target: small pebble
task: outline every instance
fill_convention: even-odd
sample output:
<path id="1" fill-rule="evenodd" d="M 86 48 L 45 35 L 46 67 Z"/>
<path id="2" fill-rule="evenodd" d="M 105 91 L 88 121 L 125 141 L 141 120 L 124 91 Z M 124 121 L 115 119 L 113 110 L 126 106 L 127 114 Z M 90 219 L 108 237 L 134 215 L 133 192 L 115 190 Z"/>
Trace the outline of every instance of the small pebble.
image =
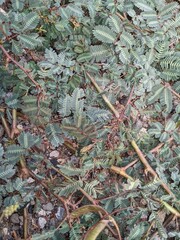
<path id="1" fill-rule="evenodd" d="M 40 216 L 46 216 L 46 211 L 42 209 L 38 212 L 39 217 Z"/>
<path id="2" fill-rule="evenodd" d="M 17 213 L 13 214 L 10 218 L 10 220 L 12 223 L 19 224 L 20 220 L 19 219 L 19 215 Z"/>
<path id="3" fill-rule="evenodd" d="M 48 203 L 44 205 L 43 204 L 43 209 L 47 211 L 52 211 L 54 209 L 54 205 L 53 207 L 52 203 L 48 202 L 50 203 Z"/>
<path id="4" fill-rule="evenodd" d="M 3 230 L 2 230 L 4 235 L 8 235 L 8 228 L 3 228 Z"/>
<path id="5" fill-rule="evenodd" d="M 51 152 L 50 155 L 51 159 L 53 156 L 54 158 L 58 158 L 59 155 L 59 151 L 55 150 Z"/>
<path id="6" fill-rule="evenodd" d="M 45 218 L 41 217 L 39 217 L 38 222 L 38 224 L 42 230 L 44 228 L 47 222 Z"/>
<path id="7" fill-rule="evenodd" d="M 65 212 L 64 208 L 60 207 L 58 207 L 58 209 L 56 213 L 55 214 L 55 215 L 58 220 L 62 220 L 63 219 L 64 213 Z"/>

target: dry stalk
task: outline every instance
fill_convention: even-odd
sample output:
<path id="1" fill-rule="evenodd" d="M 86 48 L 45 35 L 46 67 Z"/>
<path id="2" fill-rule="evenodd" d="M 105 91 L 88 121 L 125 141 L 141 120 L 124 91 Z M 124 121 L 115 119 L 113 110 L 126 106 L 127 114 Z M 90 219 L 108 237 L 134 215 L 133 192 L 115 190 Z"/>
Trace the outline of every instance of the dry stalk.
<path id="1" fill-rule="evenodd" d="M 102 94 L 102 99 L 103 97 L 104 102 L 105 102 L 111 111 L 112 111 L 116 118 L 119 118 L 120 117 L 119 113 L 110 102 L 104 93 L 103 95 L 102 92 L 102 91 L 100 87 L 98 85 L 93 77 L 87 72 L 86 73 L 87 75 L 93 85 L 96 89 L 98 93 Z"/>
<path id="2" fill-rule="evenodd" d="M 153 177 L 160 181 L 161 186 L 162 186 L 167 193 L 173 196 L 174 196 L 174 195 L 166 184 L 159 178 L 157 174 L 150 165 L 146 159 L 144 155 L 139 148 L 134 140 L 132 140 L 131 143 L 134 149 L 139 157 L 141 161 L 145 167 L 147 172 L 150 172 Z"/>

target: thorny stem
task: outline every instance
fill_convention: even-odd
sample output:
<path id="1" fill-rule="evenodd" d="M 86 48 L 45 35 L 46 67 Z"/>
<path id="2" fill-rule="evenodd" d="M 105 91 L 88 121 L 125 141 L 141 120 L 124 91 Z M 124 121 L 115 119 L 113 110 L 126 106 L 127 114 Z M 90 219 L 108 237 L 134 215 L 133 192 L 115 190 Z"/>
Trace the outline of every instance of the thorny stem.
<path id="1" fill-rule="evenodd" d="M 4 47 L 0 44 L 0 47 L 3 52 L 7 57 L 8 58 L 17 66 L 22 70 L 33 83 L 39 90 L 41 87 L 32 77 L 24 67 L 19 64 L 16 60 L 11 57 Z"/>
<path id="2" fill-rule="evenodd" d="M 157 174 L 153 169 L 148 162 L 139 148 L 134 140 L 133 141 L 132 139 L 131 144 L 139 157 L 144 166 L 145 166 L 146 170 L 152 174 L 152 176 L 158 180 L 159 180 L 161 185 L 167 193 L 173 196 L 174 196 L 174 195 L 166 184 L 159 178 Z"/>
<path id="3" fill-rule="evenodd" d="M 120 117 L 119 113 L 110 102 L 104 93 L 103 95 L 102 92 L 102 91 L 100 87 L 98 85 L 93 77 L 87 72 L 86 73 L 87 75 L 90 80 L 96 89 L 98 93 L 102 94 L 102 98 L 103 98 L 104 101 L 112 112 L 113 112 L 117 119 L 118 118 Z"/>
<path id="4" fill-rule="evenodd" d="M 88 193 L 87 193 L 80 187 L 79 186 L 79 191 L 81 191 L 81 192 L 93 205 L 97 205 L 96 199 L 95 201 Z M 59 170 L 53 166 L 50 167 L 65 178 L 71 182 L 73 182 L 70 178 L 65 175 Z M 116 235 L 113 230 L 108 224 L 107 227 L 111 233 L 115 236 L 116 236 Z M 99 211 L 99 215 L 101 216 L 102 219 L 103 216 Z M 119 231 L 118 234 L 119 236 Z M 120 237 L 119 239 L 121 239 Z"/>
<path id="5" fill-rule="evenodd" d="M 119 174 L 128 179 L 131 181 L 134 181 L 134 179 L 126 173 L 126 170 L 130 167 L 134 165 L 138 160 L 134 160 L 134 161 L 130 163 L 124 167 L 119 168 L 121 167 L 111 166 L 111 170 L 117 173 L 118 174 Z"/>
<path id="6" fill-rule="evenodd" d="M 129 181 L 134 181 L 134 179 L 126 173 L 124 169 L 119 167 L 113 166 L 112 165 L 110 169 L 116 173 L 119 174 L 127 179 L 131 180 Z"/>

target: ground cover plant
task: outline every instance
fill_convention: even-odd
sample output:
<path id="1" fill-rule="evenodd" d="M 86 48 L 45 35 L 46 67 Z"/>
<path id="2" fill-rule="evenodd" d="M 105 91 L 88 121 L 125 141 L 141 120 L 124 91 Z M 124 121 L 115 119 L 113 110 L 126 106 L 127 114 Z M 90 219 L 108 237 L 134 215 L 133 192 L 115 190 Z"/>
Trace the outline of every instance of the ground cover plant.
<path id="1" fill-rule="evenodd" d="M 5 239 L 68 239 L 72 240 L 117 239 L 133 240 L 138 239 L 180 239 L 178 218 L 180 217 L 179 190 L 180 131 L 180 45 L 179 41 L 180 21 L 179 1 L 151 0 L 85 0 L 0 0 L 0 144 L 0 238 Z M 46 202 L 52 202 L 61 212 L 55 218 L 55 213 L 45 214 L 45 225 L 40 227 L 38 212 Z M 13 229 L 9 219 L 15 213 L 22 217 L 23 222 L 19 228 Z M 32 212 L 28 209 L 33 206 Z"/>

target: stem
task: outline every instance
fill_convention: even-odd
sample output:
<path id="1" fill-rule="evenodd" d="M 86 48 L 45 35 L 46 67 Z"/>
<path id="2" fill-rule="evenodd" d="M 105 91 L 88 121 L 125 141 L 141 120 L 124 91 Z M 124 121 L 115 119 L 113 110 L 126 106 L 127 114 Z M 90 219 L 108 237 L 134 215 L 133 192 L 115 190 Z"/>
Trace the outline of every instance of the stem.
<path id="1" fill-rule="evenodd" d="M 80 187 L 78 188 L 85 197 L 91 202 L 95 205 L 96 205 L 96 201 L 87 193 L 81 188 Z M 61 175 L 66 179 L 71 182 L 73 182 L 73 180 L 70 180 L 72 179 L 63 174 L 60 170 L 53 166 L 51 166 L 51 170 L 52 169 Z"/>
<path id="2" fill-rule="evenodd" d="M 95 200 L 87 193 L 81 188 L 79 186 L 79 192 L 80 190 L 82 194 L 91 202 L 92 202 L 93 205 L 97 205 L 96 200 Z M 56 168 L 52 166 L 51 168 L 61 175 L 65 178 L 71 182 L 73 182 L 73 180 L 72 180 L 68 177 L 62 173 L 61 172 L 61 171 Z M 108 225 L 107 227 L 111 233 L 115 236 L 116 236 L 116 235 L 111 227 Z M 100 217 L 102 218 L 104 216 L 99 212 Z M 118 235 L 119 235 L 120 231 L 119 233 L 117 229 Z"/>
<path id="3" fill-rule="evenodd" d="M 13 109 L 12 111 L 12 115 L 13 121 L 12 126 L 11 137 L 13 140 L 15 132 L 16 131 L 17 121 L 17 113 L 16 109 Z"/>
<path id="4" fill-rule="evenodd" d="M 114 114 L 116 117 L 117 118 L 119 118 L 120 114 L 119 116 L 119 113 L 110 102 L 104 93 L 103 95 L 102 92 L 102 91 L 100 87 L 98 85 L 93 77 L 87 72 L 86 73 L 92 83 L 96 89 L 98 93 L 102 94 L 102 96 L 103 99 L 109 108 Z"/>
<path id="5" fill-rule="evenodd" d="M 133 86 L 130 93 L 128 100 L 125 106 L 125 110 L 127 108 L 131 101 L 134 90 L 134 86 Z"/>
<path id="6" fill-rule="evenodd" d="M 168 88 L 170 89 L 170 90 L 176 97 L 180 99 L 180 95 L 176 92 L 169 86 Z"/>
<path id="7" fill-rule="evenodd" d="M 4 216 L 4 212 L 3 211 L 0 217 L 0 222 L 1 222 Z"/>
<path id="8" fill-rule="evenodd" d="M 149 151 L 152 153 L 156 152 L 163 146 L 164 146 L 165 143 L 160 143 L 160 144 L 151 150 Z M 173 137 L 172 137 L 166 141 L 168 142 L 168 143 L 172 141 L 173 139 Z"/>
<path id="9" fill-rule="evenodd" d="M 127 179 L 131 180 L 129 181 L 134 181 L 134 179 L 126 173 L 124 169 L 119 167 L 113 166 L 112 165 L 110 169 L 118 174 L 119 174 Z"/>
<path id="10" fill-rule="evenodd" d="M 5 118 L 3 117 L 1 117 L 2 123 L 9 138 L 11 138 L 11 134 L 10 129 Z"/>
<path id="11" fill-rule="evenodd" d="M 158 179 L 159 180 L 161 185 L 167 193 L 173 196 L 174 196 L 174 195 L 166 184 L 159 178 L 157 174 L 153 169 L 148 162 L 139 148 L 134 140 L 132 140 L 131 143 L 133 147 L 140 159 L 143 164 L 148 172 L 150 172 L 154 178 Z"/>
<path id="12" fill-rule="evenodd" d="M 29 169 L 27 169 L 29 173 L 30 176 L 34 179 L 48 191 L 46 192 L 48 192 L 55 197 L 62 203 L 63 203 L 63 205 L 66 211 L 67 216 L 65 217 L 66 219 L 70 220 L 70 216 L 66 201 L 65 199 L 57 194 L 56 194 L 53 192 L 51 192 L 48 185 L 46 185 L 46 183 L 41 180 L 39 180 L 33 172 Z M 70 221 L 67 222 L 69 222 L 69 226 L 71 226 L 71 225 Z"/>
<path id="13" fill-rule="evenodd" d="M 23 228 L 24 234 L 23 232 L 24 236 L 24 240 L 27 240 L 28 236 L 28 214 L 26 206 L 24 209 L 23 224 Z"/>
<path id="14" fill-rule="evenodd" d="M 0 47 L 3 52 L 7 57 L 8 58 L 17 66 L 22 70 L 33 83 L 39 90 L 41 87 L 31 76 L 26 69 L 22 66 L 14 59 L 10 56 L 4 47 L 0 44 Z"/>

